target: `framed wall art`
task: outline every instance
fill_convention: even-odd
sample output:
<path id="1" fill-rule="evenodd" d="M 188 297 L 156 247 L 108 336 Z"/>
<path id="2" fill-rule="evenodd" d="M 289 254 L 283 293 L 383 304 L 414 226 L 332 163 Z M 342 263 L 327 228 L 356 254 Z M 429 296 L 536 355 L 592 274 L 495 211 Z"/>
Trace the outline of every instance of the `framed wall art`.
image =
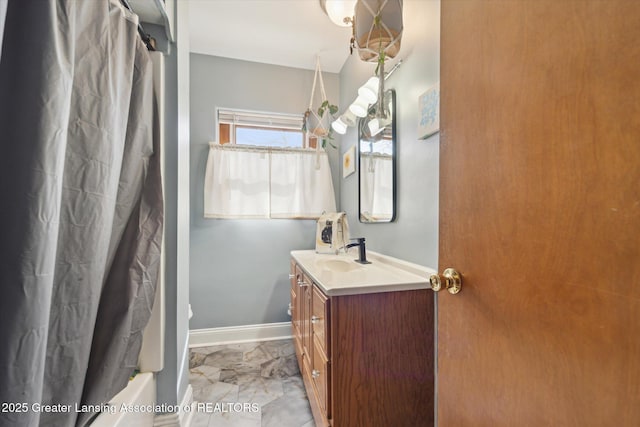
<path id="1" fill-rule="evenodd" d="M 438 82 L 419 97 L 419 113 L 420 121 L 418 127 L 418 135 L 419 139 L 426 139 L 439 131 L 439 101 L 440 93 L 439 82 Z"/>
<path id="2" fill-rule="evenodd" d="M 355 172 L 355 145 L 352 145 L 343 155 L 343 179 Z"/>

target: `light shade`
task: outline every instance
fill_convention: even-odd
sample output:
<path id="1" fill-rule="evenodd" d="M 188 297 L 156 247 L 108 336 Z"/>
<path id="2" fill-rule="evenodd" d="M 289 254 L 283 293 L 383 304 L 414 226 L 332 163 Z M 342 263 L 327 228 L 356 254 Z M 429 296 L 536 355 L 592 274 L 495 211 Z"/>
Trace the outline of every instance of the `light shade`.
<path id="1" fill-rule="evenodd" d="M 375 117 L 367 123 L 371 136 L 375 136 L 382 131 L 388 126 L 390 125 L 390 120 L 386 118 L 379 117 Z"/>
<path id="2" fill-rule="evenodd" d="M 375 136 L 377 134 L 384 128 L 380 126 L 380 121 L 378 118 L 374 118 L 368 122 L 368 126 L 370 133 L 371 136 Z"/>
<path id="3" fill-rule="evenodd" d="M 375 76 L 369 79 L 365 84 L 358 89 L 358 93 L 364 100 L 370 104 L 375 103 L 378 97 L 378 93 L 379 77 Z"/>
<path id="4" fill-rule="evenodd" d="M 323 9 L 333 23 L 339 26 L 346 27 L 351 26 L 352 20 L 353 19 L 356 0 L 319 0 Z"/>
<path id="5" fill-rule="evenodd" d="M 344 135 L 346 132 L 347 128 L 347 124 L 344 123 L 341 119 L 342 118 L 337 118 L 331 125 L 335 132 L 339 134 Z"/>
<path id="6" fill-rule="evenodd" d="M 332 127 L 338 134 L 345 135 L 346 131 L 349 126 L 356 126 L 356 116 L 348 108 L 341 116 L 332 123 Z"/>
<path id="7" fill-rule="evenodd" d="M 368 106 L 369 104 L 360 96 L 358 96 L 354 102 L 349 106 L 349 109 L 355 116 L 360 117 L 365 117 L 367 114 Z"/>
<path id="8" fill-rule="evenodd" d="M 354 23 L 354 29 L 355 43 L 361 59 L 368 62 L 376 62 L 381 55 L 384 51 L 385 58 L 390 59 L 395 57 L 399 51 L 403 27 L 402 8 L 402 0 L 359 0 L 356 5 Z"/>
<path id="9" fill-rule="evenodd" d="M 355 126 L 356 124 L 356 117 L 348 108 L 340 117 L 343 123 L 344 123 L 348 126 Z"/>

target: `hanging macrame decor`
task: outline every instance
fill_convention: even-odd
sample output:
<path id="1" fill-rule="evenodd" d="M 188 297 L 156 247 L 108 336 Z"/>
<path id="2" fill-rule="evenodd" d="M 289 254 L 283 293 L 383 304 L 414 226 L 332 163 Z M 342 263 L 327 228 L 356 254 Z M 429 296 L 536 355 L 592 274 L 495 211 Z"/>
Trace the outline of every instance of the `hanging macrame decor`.
<path id="1" fill-rule="evenodd" d="M 400 49 L 403 27 L 403 0 L 361 0 L 356 3 L 354 23 L 354 40 L 361 59 L 368 62 L 381 62 L 385 59 L 392 59 L 397 55 Z"/>
<path id="2" fill-rule="evenodd" d="M 332 139 L 331 135 L 332 131 L 330 124 L 334 116 L 338 111 L 338 107 L 330 103 L 326 96 L 320 64 L 320 58 L 317 57 L 313 84 L 308 108 L 305 113 L 303 129 L 307 133 L 309 137 L 316 137 L 322 141 L 322 146 L 324 149 L 327 140 Z M 320 102 L 314 105 L 316 101 L 316 88 L 319 86 Z"/>

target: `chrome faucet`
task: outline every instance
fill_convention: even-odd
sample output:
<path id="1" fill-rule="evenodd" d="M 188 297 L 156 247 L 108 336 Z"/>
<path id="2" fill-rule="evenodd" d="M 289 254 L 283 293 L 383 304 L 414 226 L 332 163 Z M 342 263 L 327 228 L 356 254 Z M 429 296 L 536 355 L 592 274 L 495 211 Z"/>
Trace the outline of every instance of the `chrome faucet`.
<path id="1" fill-rule="evenodd" d="M 346 245 L 345 249 L 348 249 L 355 246 L 359 246 L 359 258 L 355 260 L 357 262 L 363 264 L 369 264 L 372 262 L 368 261 L 367 262 L 366 256 L 365 239 L 364 237 L 360 237 L 358 238 L 354 238 L 349 240 L 355 240 L 358 242 Z"/>

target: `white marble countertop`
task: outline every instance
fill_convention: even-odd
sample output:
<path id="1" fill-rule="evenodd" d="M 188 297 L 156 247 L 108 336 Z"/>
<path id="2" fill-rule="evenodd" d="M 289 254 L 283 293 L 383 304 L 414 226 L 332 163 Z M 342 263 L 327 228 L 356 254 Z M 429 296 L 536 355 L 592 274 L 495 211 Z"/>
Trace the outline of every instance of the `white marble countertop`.
<path id="1" fill-rule="evenodd" d="M 429 280 L 430 275 L 436 273 L 433 269 L 367 250 L 367 259 L 372 263 L 364 265 L 356 262 L 357 254 L 357 249 L 347 254 L 342 253 L 337 255 L 327 254 L 318 254 L 313 250 L 291 250 L 291 255 L 304 271 L 323 291 L 327 296 L 347 295 L 420 289 L 430 289 Z"/>

